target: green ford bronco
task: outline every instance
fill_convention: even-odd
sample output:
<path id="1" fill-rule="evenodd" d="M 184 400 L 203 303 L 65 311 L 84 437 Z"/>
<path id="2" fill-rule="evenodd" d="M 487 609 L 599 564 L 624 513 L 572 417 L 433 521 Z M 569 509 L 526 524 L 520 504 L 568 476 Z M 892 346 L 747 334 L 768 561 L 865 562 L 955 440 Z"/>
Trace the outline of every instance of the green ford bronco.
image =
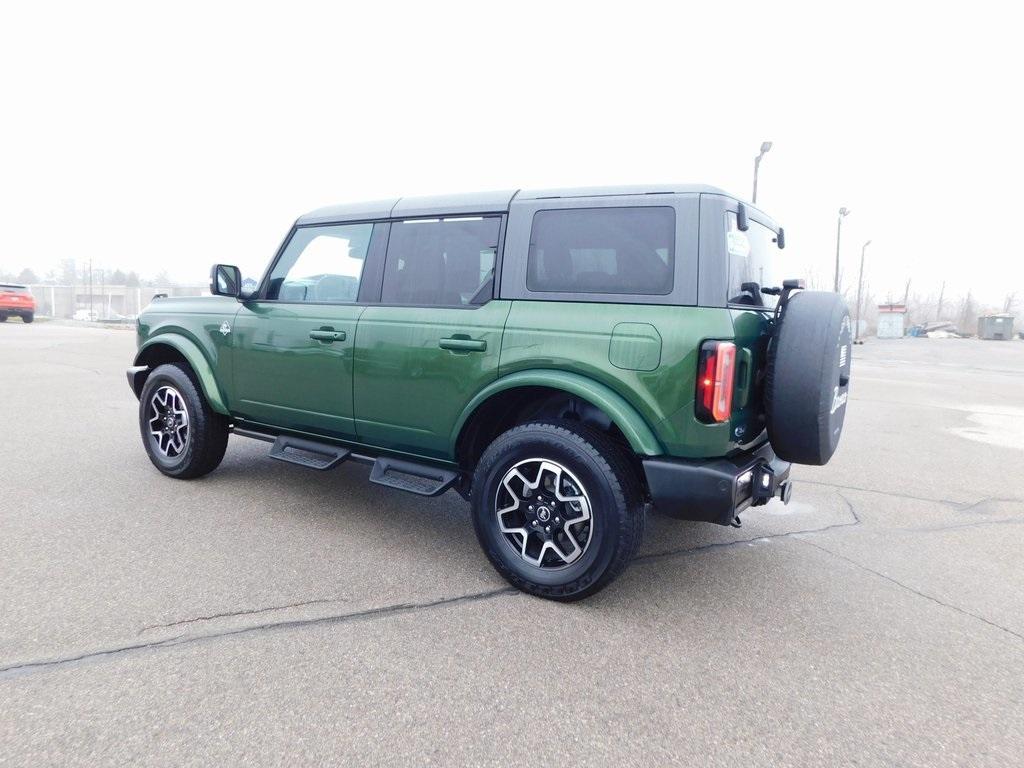
<path id="1" fill-rule="evenodd" d="M 230 434 L 268 441 L 272 458 L 323 471 L 349 459 L 372 465 L 369 481 L 429 497 L 453 489 L 470 501 L 476 535 L 495 568 L 517 588 L 548 598 L 572 601 L 596 592 L 622 571 L 638 548 L 649 506 L 676 518 L 738 526 L 740 511 L 791 495 L 790 463 L 823 464 L 833 455 L 842 430 L 850 371 L 850 320 L 844 301 L 836 294 L 801 290 L 800 280 L 782 280 L 784 233 L 771 217 L 711 186 L 665 186 L 526 191 L 390 200 L 320 209 L 298 218 L 256 289 L 244 289 L 236 266 L 213 266 L 210 297 L 158 298 L 138 317 L 138 352 L 127 378 L 138 400 L 142 441 L 153 464 L 167 476 L 189 480 L 211 472 L 222 460 Z"/>

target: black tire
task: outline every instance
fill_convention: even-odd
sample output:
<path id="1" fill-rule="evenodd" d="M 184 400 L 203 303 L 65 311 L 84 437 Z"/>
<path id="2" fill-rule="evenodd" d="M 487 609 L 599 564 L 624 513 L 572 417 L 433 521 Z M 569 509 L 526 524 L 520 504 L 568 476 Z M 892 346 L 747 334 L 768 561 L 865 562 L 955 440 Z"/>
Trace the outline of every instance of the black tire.
<path id="1" fill-rule="evenodd" d="M 34 313 L 27 313 L 21 316 L 24 323 L 32 323 L 34 319 Z"/>
<path id="2" fill-rule="evenodd" d="M 156 368 L 147 378 L 139 399 L 139 424 L 144 446 L 154 466 L 165 475 L 180 479 L 194 479 L 207 474 L 217 468 L 225 454 L 229 432 L 227 418 L 211 409 L 189 370 L 185 366 L 177 364 L 165 364 Z M 166 453 L 161 446 L 161 440 L 151 434 L 150 419 L 163 408 L 154 403 L 154 397 L 160 395 L 166 397 L 168 388 L 180 396 L 187 414 L 187 428 L 180 438 L 184 448 L 175 450 L 169 446 Z"/>
<path id="3" fill-rule="evenodd" d="M 471 499 L 474 526 L 480 545 L 498 572 L 516 588 L 536 596 L 561 601 L 578 600 L 598 592 L 620 574 L 632 558 L 641 541 L 645 522 L 645 512 L 640 482 L 623 449 L 604 434 L 574 421 L 526 423 L 501 434 L 485 451 L 475 471 Z M 577 524 L 575 535 L 590 530 L 581 552 L 573 562 L 547 566 L 528 563 L 518 550 L 524 537 L 503 533 L 498 522 L 499 493 L 508 493 L 502 479 L 515 467 L 542 460 L 556 463 L 567 472 L 564 477 L 571 485 L 577 480 L 590 508 L 590 522 Z M 537 499 L 552 505 L 551 521 L 560 507 L 566 519 L 575 512 L 558 500 L 543 500 L 544 484 L 539 470 Z M 548 535 L 531 528 L 530 538 L 534 545 Z M 557 559 L 552 548 L 545 552 L 541 543 L 540 560 Z M 517 524 L 506 518 L 506 527 Z M 557 527 L 554 536 L 565 536 Z M 523 513 L 529 500 L 522 499 Z"/>
<path id="4" fill-rule="evenodd" d="M 0 322 L 6 322 L 9 316 L 5 313 L 0 313 Z"/>
<path id="5" fill-rule="evenodd" d="M 845 301 L 836 293 L 803 291 L 794 295 L 785 307 L 770 346 L 765 395 L 768 434 L 775 453 L 784 460 L 799 464 L 822 465 L 827 463 L 837 448 L 844 423 L 852 357 L 850 316 Z"/>

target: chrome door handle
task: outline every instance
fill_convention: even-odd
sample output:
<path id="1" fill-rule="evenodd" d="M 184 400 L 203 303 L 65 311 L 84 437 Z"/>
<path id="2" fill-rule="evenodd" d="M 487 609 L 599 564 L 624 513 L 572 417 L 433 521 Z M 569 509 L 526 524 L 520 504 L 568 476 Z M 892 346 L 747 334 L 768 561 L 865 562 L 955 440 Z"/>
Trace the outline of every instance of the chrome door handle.
<path id="1" fill-rule="evenodd" d="M 440 348 L 453 351 L 466 352 L 476 351 L 481 352 L 486 351 L 487 345 L 485 340 L 477 340 L 455 336 L 440 339 L 438 343 Z"/>
<path id="2" fill-rule="evenodd" d="M 311 330 L 308 336 L 312 339 L 328 343 L 336 341 L 345 341 L 347 336 L 345 331 L 337 331 L 325 329 Z"/>

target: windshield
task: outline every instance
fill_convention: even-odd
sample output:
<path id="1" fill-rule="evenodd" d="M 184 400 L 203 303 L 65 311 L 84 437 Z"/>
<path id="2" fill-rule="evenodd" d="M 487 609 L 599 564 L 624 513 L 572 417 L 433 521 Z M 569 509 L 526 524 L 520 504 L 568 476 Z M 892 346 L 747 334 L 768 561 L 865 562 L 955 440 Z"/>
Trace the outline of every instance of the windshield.
<path id="1" fill-rule="evenodd" d="M 783 279 L 780 270 L 780 256 L 775 233 L 771 229 L 749 218 L 747 231 L 738 230 L 736 215 L 730 212 L 726 214 L 729 265 L 728 302 L 732 304 L 773 308 L 777 302 L 777 297 L 760 293 L 760 287 L 780 287 Z"/>

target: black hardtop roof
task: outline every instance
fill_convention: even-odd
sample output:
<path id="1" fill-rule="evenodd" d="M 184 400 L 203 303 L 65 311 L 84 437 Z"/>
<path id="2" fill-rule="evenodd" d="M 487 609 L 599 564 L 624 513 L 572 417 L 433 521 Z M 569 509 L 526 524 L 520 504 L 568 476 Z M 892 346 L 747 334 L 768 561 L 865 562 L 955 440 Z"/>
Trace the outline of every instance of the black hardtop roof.
<path id="1" fill-rule="evenodd" d="M 511 190 L 415 197 L 406 197 L 329 206 L 309 212 L 297 220 L 297 225 L 401 217 L 424 217 L 455 214 L 494 213 L 507 211 L 513 200 L 535 200 L 580 197 L 628 196 L 666 194 L 712 194 L 732 197 L 722 190 L 708 185 L 692 184 L 651 184 L 526 190 Z"/>

